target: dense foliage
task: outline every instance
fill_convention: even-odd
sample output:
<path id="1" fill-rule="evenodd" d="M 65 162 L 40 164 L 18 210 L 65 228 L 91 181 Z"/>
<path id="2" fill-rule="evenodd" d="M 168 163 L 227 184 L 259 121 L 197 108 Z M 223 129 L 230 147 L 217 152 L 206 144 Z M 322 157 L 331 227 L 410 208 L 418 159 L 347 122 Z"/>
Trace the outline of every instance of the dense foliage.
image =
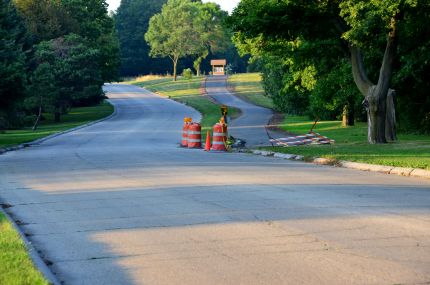
<path id="1" fill-rule="evenodd" d="M 0 129 L 9 127 L 13 117 L 15 122 L 17 116 L 16 112 L 20 101 L 24 96 L 25 92 L 26 78 L 25 74 L 26 64 L 26 58 L 24 50 L 26 38 L 25 29 L 15 8 L 11 1 L 5 0 L 1 0 L 0 3 Z"/>
<path id="2" fill-rule="evenodd" d="M 119 62 L 118 52 L 119 48 L 114 30 L 113 19 L 108 16 L 106 1 L 100 0 L 1 0 L 1 29 L 0 56 L 5 58 L 0 63 L 5 66 L 1 68 L 0 95 L 1 104 L 0 117 L 0 128 L 6 128 L 33 120 L 39 121 L 43 112 L 52 112 L 58 120 L 72 106 L 84 106 L 97 104 L 105 97 L 102 88 L 103 83 L 116 79 Z"/>
<path id="3" fill-rule="evenodd" d="M 115 23 L 120 45 L 121 64 L 120 73 L 123 76 L 132 76 L 143 75 L 152 73 L 159 74 L 165 73 L 170 67 L 169 59 L 163 58 L 151 58 L 149 54 L 150 49 L 143 36 L 147 32 L 150 18 L 161 11 L 162 5 L 168 0 L 123 0 L 120 5 L 115 15 Z"/>
<path id="4" fill-rule="evenodd" d="M 323 118 L 335 118 L 344 113 L 349 115 L 350 123 L 353 123 L 354 115 L 361 117 L 366 111 L 361 102 L 365 99 L 369 122 L 373 123 L 373 129 L 369 126 L 369 142 L 385 142 L 384 131 L 391 129 L 385 123 L 385 117 L 394 112 L 387 103 L 392 96 L 388 96 L 392 87 L 396 92 L 398 126 L 409 131 L 418 130 L 429 133 L 430 103 L 428 96 L 428 78 L 430 62 L 430 25 L 430 5 L 429 1 L 405 0 L 376 0 L 372 1 L 356 0 L 308 1 L 306 0 L 278 1 L 242 0 L 229 21 L 230 25 L 235 32 L 235 42 L 242 52 L 252 54 L 263 73 L 264 84 L 267 92 L 281 110 Z"/>
<path id="5" fill-rule="evenodd" d="M 224 22 L 227 17 L 227 13 L 221 10 L 219 6 L 213 3 L 204 3 L 200 0 L 169 0 L 162 8 L 161 12 L 155 15 L 150 19 L 149 28 L 144 36 L 150 47 L 150 55 L 154 57 L 169 57 L 173 64 L 173 72 L 175 80 L 177 72 L 179 59 L 193 58 L 193 67 L 198 75 L 202 69 L 207 70 L 207 63 L 204 62 L 205 59 L 216 57 L 226 58 L 232 64 L 229 66 L 232 71 L 244 71 L 244 65 L 231 41 L 231 31 L 225 27 Z"/>

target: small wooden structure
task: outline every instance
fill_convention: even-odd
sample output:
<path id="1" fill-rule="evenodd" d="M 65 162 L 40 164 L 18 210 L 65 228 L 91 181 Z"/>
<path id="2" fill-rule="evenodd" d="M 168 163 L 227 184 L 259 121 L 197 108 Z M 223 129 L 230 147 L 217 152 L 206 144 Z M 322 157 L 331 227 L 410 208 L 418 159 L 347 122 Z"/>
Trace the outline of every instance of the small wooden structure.
<path id="1" fill-rule="evenodd" d="M 212 70 L 212 74 L 215 75 L 225 75 L 225 71 L 226 61 L 225 59 L 213 59 L 215 60 L 211 60 Z"/>

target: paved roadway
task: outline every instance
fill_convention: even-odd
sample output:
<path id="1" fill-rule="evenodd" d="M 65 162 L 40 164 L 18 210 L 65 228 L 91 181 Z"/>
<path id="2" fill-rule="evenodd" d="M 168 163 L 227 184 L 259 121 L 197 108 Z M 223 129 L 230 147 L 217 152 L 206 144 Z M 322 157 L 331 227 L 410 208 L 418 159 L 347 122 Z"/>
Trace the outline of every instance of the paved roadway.
<path id="1" fill-rule="evenodd" d="M 222 104 L 240 109 L 242 112 L 241 116 L 229 123 L 229 134 L 236 138 L 245 139 L 247 147 L 253 146 L 270 145 L 269 136 L 276 138 L 285 137 L 285 134 L 279 133 L 265 129 L 273 115 L 272 110 L 251 104 L 231 94 L 231 93 L 227 88 L 227 76 L 208 76 L 206 83 L 206 88 L 207 94 L 217 101 Z"/>
<path id="2" fill-rule="evenodd" d="M 364 172 L 244 154 L 223 154 L 178 148 L 182 118 L 186 115 L 199 116 L 193 110 L 135 87 L 124 85 L 112 85 L 107 87 L 118 112 L 112 119 L 47 141 L 40 145 L 0 155 L 0 195 L 2 202 L 14 205 L 7 210 L 23 223 L 22 227 L 36 247 L 52 263 L 51 268 L 65 284 L 338 284 L 428 284 L 430 280 L 430 181 L 376 173 Z"/>

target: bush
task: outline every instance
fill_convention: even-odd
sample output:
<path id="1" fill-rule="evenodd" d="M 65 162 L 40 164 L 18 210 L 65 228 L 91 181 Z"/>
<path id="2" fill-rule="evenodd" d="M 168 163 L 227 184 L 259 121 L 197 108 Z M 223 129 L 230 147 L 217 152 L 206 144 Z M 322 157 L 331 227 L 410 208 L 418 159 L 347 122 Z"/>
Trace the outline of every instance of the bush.
<path id="1" fill-rule="evenodd" d="M 183 71 L 183 77 L 188 80 L 191 80 L 193 76 L 193 73 L 191 69 L 189 68 L 185 69 Z"/>

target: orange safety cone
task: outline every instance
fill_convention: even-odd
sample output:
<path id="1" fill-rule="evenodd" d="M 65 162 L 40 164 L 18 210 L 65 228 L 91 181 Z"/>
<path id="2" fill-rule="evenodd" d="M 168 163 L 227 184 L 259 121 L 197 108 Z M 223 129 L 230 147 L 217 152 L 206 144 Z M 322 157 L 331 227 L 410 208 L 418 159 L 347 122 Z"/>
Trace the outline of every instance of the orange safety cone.
<path id="1" fill-rule="evenodd" d="M 210 151 L 211 147 L 210 135 L 210 131 L 208 129 L 206 137 L 205 151 Z"/>

